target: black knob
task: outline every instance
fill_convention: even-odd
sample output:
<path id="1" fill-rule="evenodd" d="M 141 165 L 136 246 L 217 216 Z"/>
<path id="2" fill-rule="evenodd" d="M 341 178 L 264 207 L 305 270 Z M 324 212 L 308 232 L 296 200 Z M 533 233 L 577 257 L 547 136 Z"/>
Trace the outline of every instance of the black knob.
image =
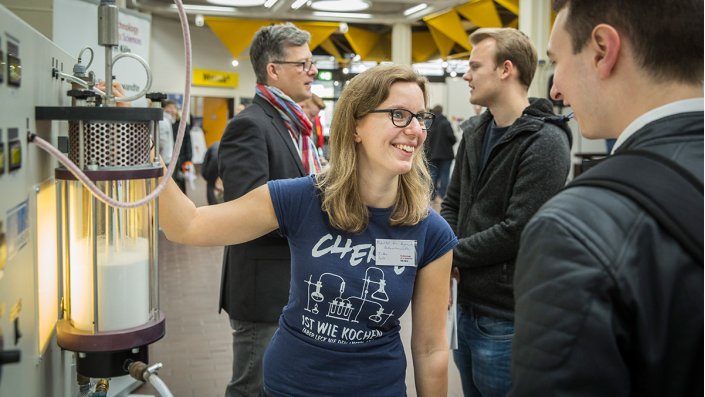
<path id="1" fill-rule="evenodd" d="M 82 99 L 84 100 L 92 97 L 96 97 L 98 93 L 96 93 L 91 90 L 83 90 L 76 89 L 72 90 L 68 90 L 67 95 L 76 99 Z"/>
<path id="2" fill-rule="evenodd" d="M 160 102 L 168 98 L 166 93 L 158 92 L 150 92 L 152 93 L 147 93 L 145 96 L 153 102 Z"/>

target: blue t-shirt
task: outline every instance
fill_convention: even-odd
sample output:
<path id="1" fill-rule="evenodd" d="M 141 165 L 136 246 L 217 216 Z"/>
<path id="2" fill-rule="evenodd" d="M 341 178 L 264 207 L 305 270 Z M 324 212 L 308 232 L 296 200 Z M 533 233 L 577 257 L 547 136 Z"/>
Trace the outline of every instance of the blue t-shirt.
<path id="1" fill-rule="evenodd" d="M 313 176 L 293 179 L 270 181 L 268 185 L 281 233 L 288 239 L 292 257 L 289 299 L 280 319 L 279 327 L 264 355 L 264 382 L 268 393 L 274 396 L 402 396 L 406 394 L 405 376 L 406 359 L 399 334 L 400 318 L 410 304 L 418 269 L 447 253 L 457 244 L 457 239 L 448 224 L 434 210 L 419 224 L 412 226 L 389 226 L 390 209 L 370 209 L 370 221 L 366 230 L 357 235 L 332 228 L 325 213 L 321 209 L 320 191 L 315 188 Z"/>

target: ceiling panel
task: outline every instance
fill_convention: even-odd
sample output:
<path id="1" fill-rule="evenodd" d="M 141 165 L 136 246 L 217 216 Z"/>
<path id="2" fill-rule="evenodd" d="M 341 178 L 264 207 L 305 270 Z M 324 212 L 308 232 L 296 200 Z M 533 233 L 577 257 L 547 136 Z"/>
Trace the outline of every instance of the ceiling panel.
<path id="1" fill-rule="evenodd" d="M 426 0 L 428 5 L 425 9 L 407 16 L 403 15 L 404 11 L 423 2 L 416 0 L 369 0 L 370 8 L 355 13 L 369 14 L 371 18 L 320 17 L 311 6 L 311 1 L 296 10 L 290 7 L 297 0 L 279 0 L 270 8 L 262 6 L 229 8 L 220 8 L 205 0 L 185 0 L 184 6 L 192 24 L 197 15 L 205 16 L 209 26 L 213 20 L 224 21 L 230 20 L 234 23 L 268 24 L 277 21 L 289 21 L 302 23 L 306 21 L 331 22 L 346 22 L 347 26 L 327 36 L 321 36 L 322 41 L 312 49 L 315 55 L 331 55 L 344 64 L 358 54 L 364 61 L 366 55 L 371 54 L 370 42 L 380 37 L 389 37 L 393 24 L 402 23 L 410 24 L 415 37 L 423 37 L 425 41 L 414 44 L 424 46 L 414 53 L 414 61 L 420 61 L 441 57 L 445 59 L 466 56 L 470 48 L 466 37 L 479 26 L 472 22 L 485 25 L 489 21 L 500 26 L 506 26 L 517 20 L 518 0 L 472 0 L 468 1 Z M 126 0 L 128 8 L 132 8 L 164 17 L 178 19 L 178 15 L 172 0 Z M 237 38 L 219 37 L 232 52 L 234 58 L 243 57 L 246 44 L 233 49 L 227 42 L 233 40 L 249 42 L 249 38 L 238 33 Z M 443 22 L 440 26 L 433 26 L 431 22 L 449 14 L 455 16 L 452 24 Z M 231 31 L 243 32 L 242 26 L 232 27 L 222 29 L 227 37 Z M 436 48 L 428 48 L 428 42 L 432 36 Z M 384 52 L 376 51 L 375 59 L 383 56 Z"/>

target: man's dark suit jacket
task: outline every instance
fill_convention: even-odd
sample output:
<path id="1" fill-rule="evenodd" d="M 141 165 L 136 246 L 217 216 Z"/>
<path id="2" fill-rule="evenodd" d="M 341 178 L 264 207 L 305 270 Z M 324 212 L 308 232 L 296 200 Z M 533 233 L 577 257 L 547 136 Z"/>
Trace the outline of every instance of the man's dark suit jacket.
<path id="1" fill-rule="evenodd" d="M 230 120 L 221 139 L 218 157 L 219 161 L 219 174 L 224 184 L 224 200 L 229 201 L 239 197 L 271 180 L 305 176 L 302 163 L 292 139 L 281 117 L 275 108 L 261 97 L 256 96 L 252 104 Z M 276 231 L 247 243 L 225 247 L 221 283 L 220 308 L 225 309 L 231 319 L 252 322 L 277 322 L 283 307 L 287 302 L 290 278 L 290 254 L 287 240 Z"/>

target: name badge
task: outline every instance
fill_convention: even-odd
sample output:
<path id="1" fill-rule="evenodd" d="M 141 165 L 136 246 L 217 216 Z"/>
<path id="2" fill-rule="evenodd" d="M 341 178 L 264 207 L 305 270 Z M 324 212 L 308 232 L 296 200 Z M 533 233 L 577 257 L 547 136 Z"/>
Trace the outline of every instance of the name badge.
<path id="1" fill-rule="evenodd" d="M 380 266 L 416 266 L 415 256 L 416 252 L 416 240 L 404 240 L 382 239 L 376 239 L 376 264 Z"/>

